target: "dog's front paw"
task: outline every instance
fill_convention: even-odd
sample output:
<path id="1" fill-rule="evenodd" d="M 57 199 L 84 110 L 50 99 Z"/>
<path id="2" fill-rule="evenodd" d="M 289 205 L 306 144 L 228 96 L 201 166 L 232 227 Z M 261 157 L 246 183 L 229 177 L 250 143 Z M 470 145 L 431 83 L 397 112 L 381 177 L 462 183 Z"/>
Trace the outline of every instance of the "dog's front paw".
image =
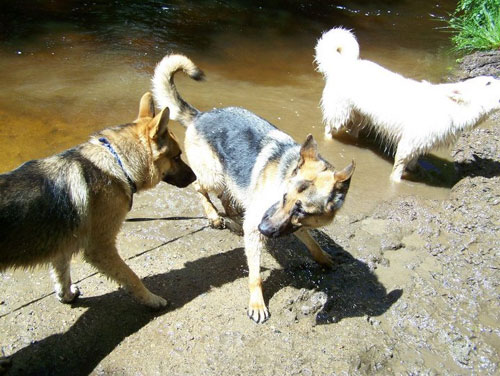
<path id="1" fill-rule="evenodd" d="M 247 313 L 250 319 L 251 318 L 254 322 L 259 323 L 264 323 L 270 316 L 269 312 L 267 308 L 263 302 L 259 303 L 255 302 L 255 303 L 250 302 L 248 310 Z"/>
<path id="2" fill-rule="evenodd" d="M 151 293 L 147 296 L 148 297 L 141 302 L 153 310 L 159 310 L 166 307 L 168 305 L 168 301 L 165 299 L 157 295 Z"/>
<path id="3" fill-rule="evenodd" d="M 64 291 L 60 291 L 56 292 L 57 299 L 61 302 L 67 304 L 74 302 L 76 298 L 80 295 L 80 291 L 79 289 L 76 285 L 72 284 L 69 289 L 70 290 Z"/>

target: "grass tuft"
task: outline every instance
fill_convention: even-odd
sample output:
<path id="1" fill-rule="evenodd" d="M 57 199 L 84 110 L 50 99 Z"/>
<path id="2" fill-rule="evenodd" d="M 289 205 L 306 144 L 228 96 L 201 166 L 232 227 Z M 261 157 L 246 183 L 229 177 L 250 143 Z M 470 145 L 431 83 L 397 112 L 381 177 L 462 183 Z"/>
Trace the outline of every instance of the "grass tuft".
<path id="1" fill-rule="evenodd" d="M 449 20 L 449 25 L 455 34 L 452 38 L 456 51 L 460 51 L 471 52 L 477 50 L 500 50 L 500 0 L 459 0 L 457 8 Z"/>

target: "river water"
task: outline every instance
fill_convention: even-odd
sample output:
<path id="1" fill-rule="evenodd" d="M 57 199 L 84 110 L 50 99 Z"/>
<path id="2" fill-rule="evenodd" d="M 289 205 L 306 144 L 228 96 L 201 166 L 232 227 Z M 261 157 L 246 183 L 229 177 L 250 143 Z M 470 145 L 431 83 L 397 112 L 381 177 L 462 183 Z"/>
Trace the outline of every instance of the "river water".
<path id="1" fill-rule="evenodd" d="M 344 211 L 364 213 L 377 203 L 395 196 L 412 194 L 428 198 L 446 198 L 453 179 L 453 169 L 448 150 L 439 151 L 424 159 L 434 178 L 422 178 L 393 185 L 388 181 L 393 162 L 375 140 L 355 140 L 346 136 L 332 141 L 324 140 L 319 103 L 324 81 L 313 65 L 313 48 L 321 33 L 335 26 L 351 28 L 358 37 L 362 58 L 369 59 L 412 78 L 437 82 L 446 80 L 457 59 L 451 52 L 450 34 L 444 21 L 456 6 L 455 1 L 308 1 L 111 1 L 103 3 L 71 0 L 50 2 L 22 0 L 3 6 L 0 19 L 0 172 L 7 171 L 30 159 L 48 156 L 85 141 L 89 134 L 107 126 L 128 122 L 136 118 L 140 96 L 150 88 L 150 80 L 155 64 L 168 52 L 180 52 L 190 57 L 207 75 L 206 83 L 193 82 L 179 75 L 177 82 L 179 90 L 185 99 L 200 110 L 226 106 L 243 106 L 265 118 L 301 142 L 309 132 L 316 136 L 322 156 L 341 169 L 353 159 L 358 163 Z M 173 130 L 181 139 L 183 129 L 174 123 Z"/>

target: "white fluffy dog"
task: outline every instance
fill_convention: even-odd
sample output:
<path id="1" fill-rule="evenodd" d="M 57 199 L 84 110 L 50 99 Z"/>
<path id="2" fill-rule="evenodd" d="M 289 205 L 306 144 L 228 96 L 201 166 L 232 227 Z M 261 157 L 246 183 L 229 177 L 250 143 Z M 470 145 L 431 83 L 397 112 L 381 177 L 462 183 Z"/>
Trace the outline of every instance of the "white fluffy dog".
<path id="1" fill-rule="evenodd" d="M 365 126 L 380 136 L 388 145 L 396 149 L 394 165 L 391 175 L 393 181 L 400 181 L 406 167 L 412 167 L 417 163 L 418 157 L 436 147 L 448 145 L 455 141 L 461 132 L 475 127 L 493 111 L 500 108 L 500 80 L 492 77 L 483 76 L 456 83 L 437 84 L 409 79 L 390 71 L 375 63 L 359 58 L 359 46 L 354 36 L 350 31 L 340 28 L 334 28 L 322 35 L 315 48 L 315 59 L 319 70 L 324 76 L 326 82 L 321 101 L 326 136 L 330 138 L 343 127 L 355 136 Z"/>

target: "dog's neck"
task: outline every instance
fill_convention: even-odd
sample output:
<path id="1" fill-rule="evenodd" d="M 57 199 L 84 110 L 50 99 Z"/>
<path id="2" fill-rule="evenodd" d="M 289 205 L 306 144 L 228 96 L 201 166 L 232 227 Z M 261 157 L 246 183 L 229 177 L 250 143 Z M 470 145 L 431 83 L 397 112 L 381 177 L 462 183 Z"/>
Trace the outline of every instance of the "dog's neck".
<path id="1" fill-rule="evenodd" d="M 103 137 L 101 137 L 100 139 L 99 137 L 99 142 L 109 150 L 109 151 L 114 157 L 118 165 L 119 165 L 125 176 L 131 192 L 130 196 L 130 200 L 129 211 L 132 207 L 133 201 L 133 194 L 137 192 L 137 187 L 135 183 L 127 171 L 124 167 L 120 157 L 119 156 L 107 138 Z"/>

